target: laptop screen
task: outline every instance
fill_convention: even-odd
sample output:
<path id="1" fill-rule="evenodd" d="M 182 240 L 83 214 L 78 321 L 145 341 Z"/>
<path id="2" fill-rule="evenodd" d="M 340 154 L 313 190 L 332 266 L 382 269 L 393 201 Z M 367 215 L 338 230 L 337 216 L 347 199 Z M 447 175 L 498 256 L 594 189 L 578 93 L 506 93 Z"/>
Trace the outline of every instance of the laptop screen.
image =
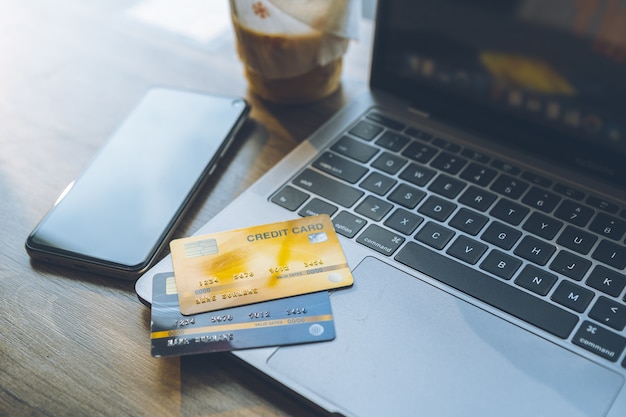
<path id="1" fill-rule="evenodd" d="M 376 39 L 371 82 L 372 88 L 391 92 L 407 99 L 418 109 L 444 120 L 537 152 L 624 185 L 626 181 L 626 3 L 619 0 L 578 1 L 574 0 L 387 0 L 379 2 Z"/>

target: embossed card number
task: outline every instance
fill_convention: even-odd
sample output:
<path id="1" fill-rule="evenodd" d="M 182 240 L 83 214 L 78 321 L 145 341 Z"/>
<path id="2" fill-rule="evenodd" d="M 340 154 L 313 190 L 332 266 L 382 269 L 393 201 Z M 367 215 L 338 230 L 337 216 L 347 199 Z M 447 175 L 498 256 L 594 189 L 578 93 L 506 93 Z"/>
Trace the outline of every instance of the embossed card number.
<path id="1" fill-rule="evenodd" d="M 175 240 L 170 243 L 173 264 L 181 312 L 186 315 L 212 311 L 352 285 L 353 279 L 333 226 L 328 215 L 318 215 L 294 220 Z"/>
<path id="2" fill-rule="evenodd" d="M 154 357 L 185 355 L 236 350 L 260 347 L 278 346 L 327 341 L 335 338 L 335 330 L 328 292 L 324 291 L 231 308 L 215 312 L 202 313 L 191 316 L 183 316 L 180 312 L 177 293 L 171 289 L 175 286 L 173 273 L 164 273 L 153 276 L 153 300 L 151 312 L 151 352 Z"/>

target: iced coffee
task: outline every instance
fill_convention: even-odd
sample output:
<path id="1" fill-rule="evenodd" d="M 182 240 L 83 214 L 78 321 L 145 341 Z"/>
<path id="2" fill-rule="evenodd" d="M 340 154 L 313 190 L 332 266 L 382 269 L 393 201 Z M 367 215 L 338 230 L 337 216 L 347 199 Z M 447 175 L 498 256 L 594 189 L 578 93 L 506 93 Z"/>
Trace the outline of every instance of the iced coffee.
<path id="1" fill-rule="evenodd" d="M 231 0 L 231 8 L 237 43 L 237 50 L 252 92 L 269 101 L 281 103 L 300 103 L 312 101 L 325 97 L 336 91 L 340 83 L 342 67 L 342 58 L 347 49 L 349 41 L 347 37 L 325 30 L 344 12 L 337 7 L 343 7 L 344 1 L 303 1 L 303 6 L 310 9 L 302 10 L 307 20 L 300 19 L 298 14 L 279 7 L 270 0 Z"/>

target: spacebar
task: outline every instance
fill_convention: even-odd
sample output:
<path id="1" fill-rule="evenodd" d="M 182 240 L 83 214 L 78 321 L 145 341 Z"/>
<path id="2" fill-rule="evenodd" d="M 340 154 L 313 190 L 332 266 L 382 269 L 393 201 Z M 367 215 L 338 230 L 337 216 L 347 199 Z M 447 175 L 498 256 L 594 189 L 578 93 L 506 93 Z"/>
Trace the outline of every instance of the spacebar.
<path id="1" fill-rule="evenodd" d="M 400 262 L 437 280 L 546 331 L 563 339 L 567 338 L 577 323 L 579 318 L 575 315 L 488 275 L 468 267 L 456 261 L 410 241 L 394 258 Z"/>

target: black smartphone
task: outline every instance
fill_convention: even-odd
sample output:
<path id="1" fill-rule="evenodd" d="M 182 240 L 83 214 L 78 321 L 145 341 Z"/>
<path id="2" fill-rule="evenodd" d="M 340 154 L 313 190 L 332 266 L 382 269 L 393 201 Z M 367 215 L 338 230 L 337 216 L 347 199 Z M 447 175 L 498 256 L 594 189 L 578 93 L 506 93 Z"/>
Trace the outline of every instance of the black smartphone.
<path id="1" fill-rule="evenodd" d="M 50 210 L 27 238 L 26 249 L 32 259 L 67 265 L 78 269 L 105 274 L 121 278 L 134 279 L 150 267 L 170 236 L 192 198 L 217 165 L 217 161 L 225 152 L 249 112 L 249 105 L 243 98 L 207 94 L 163 88 L 155 88 L 149 91 L 115 132 L 80 176 L 68 186 Z"/>

